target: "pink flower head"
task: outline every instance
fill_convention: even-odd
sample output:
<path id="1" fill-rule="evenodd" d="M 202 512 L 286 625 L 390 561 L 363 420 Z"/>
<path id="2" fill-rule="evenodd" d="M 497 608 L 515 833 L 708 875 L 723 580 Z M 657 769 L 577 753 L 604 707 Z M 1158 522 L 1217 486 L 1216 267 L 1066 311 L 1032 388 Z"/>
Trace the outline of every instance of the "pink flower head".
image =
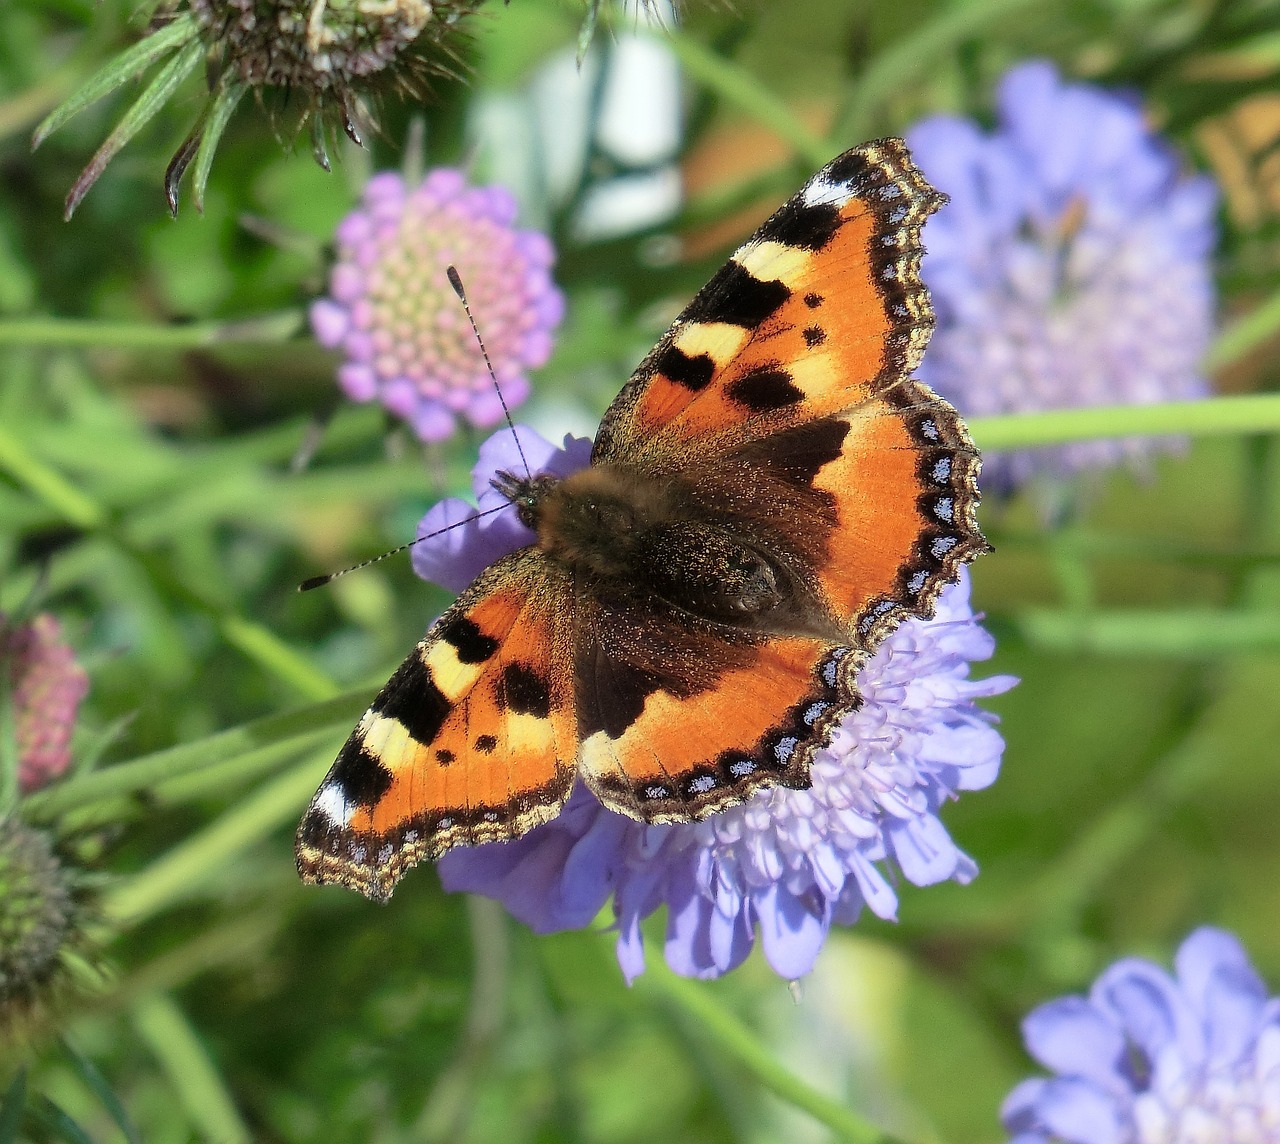
<path id="1" fill-rule="evenodd" d="M 88 675 L 75 659 L 71 647 L 63 641 L 60 624 L 53 616 L 41 613 L 25 625 L 9 626 L 0 613 L 0 670 L 7 670 L 15 719 L 20 788 L 25 794 L 47 785 L 65 772 L 70 762 L 70 741 L 78 708 L 89 687 Z"/>
<path id="2" fill-rule="evenodd" d="M 482 429 L 497 424 L 503 409 L 467 317 L 445 274 L 450 264 L 457 268 L 507 406 L 516 407 L 529 393 L 528 370 L 545 364 L 553 345 L 553 333 L 564 315 L 564 300 L 549 274 L 556 254 L 547 236 L 515 227 L 516 201 L 503 187 L 470 188 L 459 171 L 438 167 L 412 188 L 398 172 L 380 172 L 367 183 L 360 207 L 345 217 L 336 230 L 337 261 L 331 270 L 329 296 L 312 304 L 311 323 L 318 342 L 344 354 L 337 378 L 346 395 L 359 402 L 376 400 L 409 423 L 422 441 L 444 440 L 455 431 L 459 417 Z"/>

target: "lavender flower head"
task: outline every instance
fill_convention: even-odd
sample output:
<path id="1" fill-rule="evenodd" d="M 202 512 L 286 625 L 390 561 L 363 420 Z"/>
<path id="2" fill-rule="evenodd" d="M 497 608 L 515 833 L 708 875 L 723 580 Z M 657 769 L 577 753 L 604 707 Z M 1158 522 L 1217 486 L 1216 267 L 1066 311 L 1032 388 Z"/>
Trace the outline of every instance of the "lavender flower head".
<path id="1" fill-rule="evenodd" d="M 1280 998 L 1270 997 L 1236 937 L 1219 929 L 1201 928 L 1186 938 L 1175 958 L 1176 977 L 1142 958 L 1125 958 L 1105 970 L 1086 997 L 1066 996 L 1035 1009 L 1024 1022 L 1024 1035 L 1030 1054 L 1056 1075 L 1024 1081 L 1008 1096 L 1001 1115 L 1016 1144 L 1273 1144 L 1280 1139 Z"/>
<path id="2" fill-rule="evenodd" d="M 70 742 L 79 706 L 89 688 L 88 674 L 75 659 L 73 649 L 64 641 L 59 623 L 53 616 L 42 612 L 25 624 L 10 624 L 0 612 L 0 671 L 7 672 L 14 714 L 20 788 L 25 794 L 40 788 L 64 774 L 71 762 Z"/>
<path id="3" fill-rule="evenodd" d="M 882 919 L 896 916 L 895 871 L 916 885 L 972 880 L 977 865 L 953 843 L 936 812 L 959 791 L 986 788 L 998 774 L 1004 742 L 974 700 L 1008 690 L 1011 677 L 969 680 L 970 662 L 989 658 L 994 644 L 970 611 L 967 578 L 942 593 L 933 621 L 908 621 L 884 642 L 859 676 L 865 703 L 848 717 L 813 763 L 811 790 L 763 790 L 746 803 L 697 824 L 646 826 L 606 809 L 579 783 L 559 817 L 516 840 L 451 850 L 438 863 L 445 888 L 493 896 L 538 933 L 588 926 L 612 894 L 618 930 L 617 956 L 628 981 L 643 971 L 645 958 L 640 922 L 665 903 L 668 917 L 664 956 L 673 969 L 686 976 L 715 977 L 743 962 L 759 937 L 770 966 L 790 980 L 809 972 L 832 923 L 853 923 L 865 906 Z M 414 548 L 416 571 L 455 590 L 503 553 L 533 541 L 510 509 L 466 524 Z M 590 442 L 568 438 L 560 451 L 521 426 L 516 430 L 531 470 L 566 475 L 589 462 Z M 487 485 L 497 467 L 522 472 L 511 431 L 503 430 L 486 442 L 474 475 L 482 510 L 501 499 Z M 438 504 L 419 525 L 419 536 L 473 515 L 463 501 Z"/>
<path id="4" fill-rule="evenodd" d="M 480 428 L 490 427 L 502 419 L 501 403 L 464 310 L 446 278 L 446 267 L 456 265 L 508 407 L 518 405 L 529 393 L 527 370 L 543 365 L 551 354 L 554 331 L 564 315 L 564 299 L 550 277 L 555 251 L 543 233 L 515 228 L 516 201 L 503 187 L 469 188 L 459 171 L 440 167 L 411 188 L 397 172 L 381 172 L 366 184 L 361 206 L 343 219 L 336 231 L 337 259 L 330 276 L 330 295 L 311 306 L 312 327 L 319 343 L 344 354 L 337 380 L 350 399 L 364 402 L 376 399 L 410 424 L 420 439 L 436 442 L 452 435 L 460 417 Z"/>
<path id="5" fill-rule="evenodd" d="M 1148 403 L 1203 397 L 1209 389 L 1200 367 L 1213 326 L 1214 296 L 1210 260 L 1215 243 L 1216 188 L 1208 177 L 1180 177 L 1178 159 L 1146 125 L 1140 108 L 1127 99 L 1088 85 L 1064 83 L 1048 62 L 1030 62 L 1008 71 L 998 90 L 999 127 L 987 135 L 973 121 L 945 116 L 926 119 L 907 134 L 913 155 L 930 180 L 952 199 L 930 222 L 923 271 L 939 321 L 919 375 L 968 416 L 1095 405 Z M 1065 478 L 1078 471 L 1146 458 L 1159 443 L 1137 438 L 1099 441 L 985 458 L 984 483 L 1007 492 L 1039 471 Z"/>

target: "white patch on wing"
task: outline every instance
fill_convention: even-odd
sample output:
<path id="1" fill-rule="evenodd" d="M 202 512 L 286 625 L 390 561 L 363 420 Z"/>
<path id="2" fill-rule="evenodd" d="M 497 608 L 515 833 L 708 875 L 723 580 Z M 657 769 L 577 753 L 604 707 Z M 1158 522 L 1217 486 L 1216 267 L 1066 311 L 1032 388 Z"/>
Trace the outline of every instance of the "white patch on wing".
<path id="1" fill-rule="evenodd" d="M 333 825 L 347 827 L 354 809 L 354 804 L 348 801 L 340 785 L 335 782 L 327 782 L 318 790 L 314 800 L 314 808 L 325 816 Z"/>
<path id="2" fill-rule="evenodd" d="M 851 197 L 851 191 L 848 184 L 831 182 L 822 176 L 818 176 L 805 186 L 801 192 L 803 200 L 808 207 L 830 204 L 841 205 Z"/>

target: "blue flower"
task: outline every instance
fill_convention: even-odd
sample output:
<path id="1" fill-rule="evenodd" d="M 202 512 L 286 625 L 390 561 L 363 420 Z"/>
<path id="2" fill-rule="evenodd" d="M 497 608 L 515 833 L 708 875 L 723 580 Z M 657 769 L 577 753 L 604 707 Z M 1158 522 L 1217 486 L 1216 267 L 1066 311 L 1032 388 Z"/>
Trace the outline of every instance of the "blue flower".
<path id="1" fill-rule="evenodd" d="M 943 592 L 933 621 L 907 621 L 884 642 L 858 677 L 865 703 L 847 718 L 813 764 L 811 790 L 763 790 L 745 804 L 695 824 L 646 826 L 604 808 L 580 783 L 560 816 L 514 841 L 451 850 L 438 863 L 445 888 L 493 896 L 538 933 L 588 926 L 612 895 L 618 932 L 617 957 L 628 980 L 643 972 L 645 954 L 640 922 L 665 904 L 667 909 L 666 961 L 682 975 L 714 978 L 744 961 L 759 938 L 771 967 L 788 980 L 809 972 L 832 923 L 852 924 L 865 907 L 881 918 L 895 917 L 895 873 L 916 885 L 972 880 L 978 868 L 953 842 L 937 815 L 942 804 L 964 790 L 985 788 L 997 777 L 1004 742 L 974 700 L 1003 692 L 1015 682 L 1010 677 L 970 680 L 970 662 L 989 658 L 994 644 L 970 610 L 967 578 Z M 416 547 L 415 569 L 448 587 L 459 588 L 495 557 L 533 540 L 509 509 L 467 523 Z M 521 426 L 517 431 L 531 470 L 565 474 L 588 463 L 590 443 L 569 438 L 559 451 Z M 494 434 L 482 449 L 474 480 L 482 509 L 498 504 L 487 483 L 497 467 L 522 471 L 510 430 Z M 449 501 L 433 509 L 418 527 L 420 536 L 465 518 L 472 511 L 462 501 Z"/>
<path id="2" fill-rule="evenodd" d="M 1215 243 L 1216 188 L 1208 176 L 1181 177 L 1177 158 L 1147 124 L 1134 102 L 1088 85 L 1064 83 L 1048 62 L 1030 62 L 1008 71 L 998 90 L 998 128 L 987 134 L 969 120 L 939 115 L 921 122 L 907 136 L 912 152 L 927 177 L 952 199 L 929 223 L 923 271 L 939 321 L 919 375 L 968 416 L 1107 404 L 1137 404 L 1203 397 L 1209 389 L 1200 366 L 1212 332 L 1214 301 L 1210 259 Z M 1143 459 L 1158 445 L 1149 439 L 1095 441 L 986 458 L 983 483 L 1006 491 L 1040 471 L 1064 477 L 1084 469 Z"/>
<path id="3" fill-rule="evenodd" d="M 1209 1144 L 1270 1144 L 1280 1139 L 1280 998 L 1270 998 L 1237 938 L 1221 929 L 1201 928 L 1185 939 L 1175 958 L 1176 978 L 1145 959 L 1126 958 L 1106 969 L 1085 997 L 1064 997 L 1035 1009 L 1024 1022 L 1024 1037 L 1030 1054 L 1056 1076 L 1025 1080 L 1007 1097 L 1001 1117 L 1015 1144 Z"/>

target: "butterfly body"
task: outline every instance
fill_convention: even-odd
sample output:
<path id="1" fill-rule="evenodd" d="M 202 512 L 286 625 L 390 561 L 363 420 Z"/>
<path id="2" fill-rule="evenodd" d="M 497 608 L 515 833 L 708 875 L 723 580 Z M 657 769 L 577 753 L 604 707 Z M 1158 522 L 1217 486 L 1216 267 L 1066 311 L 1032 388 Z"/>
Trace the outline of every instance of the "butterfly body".
<path id="1" fill-rule="evenodd" d="M 929 616 L 937 594 L 985 544 L 973 518 L 979 460 L 955 411 L 912 378 L 933 322 L 918 270 L 920 225 L 942 200 L 913 167 L 901 141 L 884 139 L 837 158 L 764 225 L 699 293 L 605 413 L 589 466 L 568 476 L 499 473 L 494 482 L 532 533 L 531 544 L 491 564 L 434 626 L 372 704 L 340 754 L 298 829 L 299 870 L 308 881 L 335 881 L 384 899 L 407 867 L 457 845 L 511 839 L 556 816 L 578 778 L 610 809 L 649 823 L 696 821 L 772 785 L 805 788 L 813 755 L 858 702 L 856 671 L 887 633 L 907 616 Z"/>

